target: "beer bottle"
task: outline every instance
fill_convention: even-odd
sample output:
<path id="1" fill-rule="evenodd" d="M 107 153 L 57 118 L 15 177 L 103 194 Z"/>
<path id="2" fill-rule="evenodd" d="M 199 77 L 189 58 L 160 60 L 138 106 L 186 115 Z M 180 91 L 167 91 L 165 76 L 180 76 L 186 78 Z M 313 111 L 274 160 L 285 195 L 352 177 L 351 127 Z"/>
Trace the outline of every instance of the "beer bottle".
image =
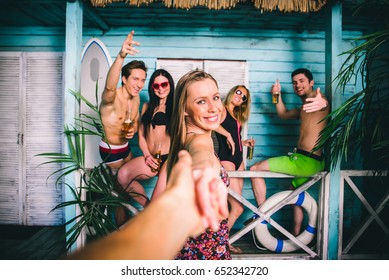
<path id="1" fill-rule="evenodd" d="M 161 157 L 161 144 L 158 144 L 157 152 L 154 154 L 154 158 L 157 160 L 157 164 L 158 164 L 157 168 L 151 168 L 151 171 L 154 172 L 159 172 L 161 165 L 162 160 Z"/>
<path id="2" fill-rule="evenodd" d="M 280 93 L 281 88 L 278 78 L 273 86 L 273 87 L 277 87 L 275 88 L 275 92 L 272 92 L 272 103 L 274 104 L 278 104 L 278 101 Z"/>

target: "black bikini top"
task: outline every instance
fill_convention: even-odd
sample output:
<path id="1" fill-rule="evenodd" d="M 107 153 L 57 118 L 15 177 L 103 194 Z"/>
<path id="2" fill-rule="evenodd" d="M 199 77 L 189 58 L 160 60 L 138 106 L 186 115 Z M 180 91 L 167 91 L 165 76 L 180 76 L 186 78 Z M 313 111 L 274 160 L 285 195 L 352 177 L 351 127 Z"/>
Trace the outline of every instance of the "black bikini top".
<path id="1" fill-rule="evenodd" d="M 155 113 L 151 121 L 153 128 L 155 128 L 155 126 L 167 125 L 166 114 L 164 112 L 158 111 L 160 112 Z"/>

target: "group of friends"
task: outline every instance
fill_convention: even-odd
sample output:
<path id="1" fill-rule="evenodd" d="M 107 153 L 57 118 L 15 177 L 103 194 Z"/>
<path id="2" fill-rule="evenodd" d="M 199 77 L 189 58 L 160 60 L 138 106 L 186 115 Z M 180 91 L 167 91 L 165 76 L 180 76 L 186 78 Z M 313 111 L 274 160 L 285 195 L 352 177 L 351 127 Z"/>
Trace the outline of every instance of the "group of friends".
<path id="1" fill-rule="evenodd" d="M 210 74 L 198 70 L 190 71 L 180 78 L 176 85 L 170 73 L 163 69 L 157 69 L 150 77 L 148 87 L 149 100 L 143 106 L 139 114 L 140 100 L 139 94 L 145 85 L 147 76 L 147 68 L 143 61 L 134 60 L 123 66 L 127 55 L 136 55 L 139 42 L 134 40 L 134 30 L 125 39 L 120 51 L 109 70 L 100 106 L 100 113 L 105 135 L 100 144 L 100 154 L 104 163 L 117 171 L 117 178 L 121 191 L 128 193 L 145 209 L 127 222 L 126 212 L 120 208 L 116 213 L 116 222 L 121 226 L 119 230 L 102 239 L 92 243 L 70 257 L 78 259 L 231 259 L 231 253 L 242 253 L 242 249 L 229 245 L 229 231 L 243 212 L 243 205 L 228 194 L 228 187 L 242 195 L 243 178 L 228 178 L 228 170 L 245 170 L 243 158 L 243 146 L 255 146 L 255 139 L 242 140 L 241 131 L 250 117 L 251 95 L 249 89 L 243 85 L 233 86 L 222 101 L 217 82 Z M 261 161 L 252 165 L 249 170 L 277 172 L 306 177 L 293 179 L 291 188 L 297 188 L 307 181 L 308 177 L 324 169 L 325 165 L 321 149 L 312 152 L 321 131 L 326 125 L 325 117 L 329 114 L 329 105 L 319 88 L 313 91 L 314 81 L 310 70 L 300 68 L 291 73 L 293 88 L 303 105 L 299 108 L 288 110 L 282 100 L 281 87 L 278 81 L 271 87 L 271 93 L 280 95 L 275 106 L 279 117 L 283 119 L 301 119 L 300 134 L 296 148 L 290 154 Z M 266 199 L 266 185 L 263 178 L 252 178 L 253 192 L 259 208 Z M 140 181 L 158 176 L 153 193 L 149 199 Z M 293 233 L 299 235 L 303 216 L 302 209 L 296 206 Z M 138 132 L 138 142 L 142 155 L 134 158 L 128 142 Z M 122 126 L 128 119 L 132 123 L 129 129 Z M 216 135 L 218 144 L 216 150 L 212 134 Z M 117 86 L 121 76 L 121 87 Z"/>

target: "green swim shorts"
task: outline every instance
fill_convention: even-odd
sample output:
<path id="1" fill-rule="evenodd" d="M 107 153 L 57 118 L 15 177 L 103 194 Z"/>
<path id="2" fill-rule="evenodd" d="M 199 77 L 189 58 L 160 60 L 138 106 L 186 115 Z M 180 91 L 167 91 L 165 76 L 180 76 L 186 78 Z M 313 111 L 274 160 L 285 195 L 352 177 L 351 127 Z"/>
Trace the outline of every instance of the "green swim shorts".
<path id="1" fill-rule="evenodd" d="M 294 178 L 291 183 L 295 188 L 296 188 L 308 181 L 310 176 L 314 175 L 318 172 L 323 171 L 325 167 L 325 160 L 319 156 L 313 155 L 309 155 L 309 152 L 304 151 L 296 149 L 294 149 L 293 153 L 288 153 L 288 156 L 281 156 L 268 159 L 269 171 L 274 172 L 287 174 L 297 176 L 307 176 L 308 178 Z"/>

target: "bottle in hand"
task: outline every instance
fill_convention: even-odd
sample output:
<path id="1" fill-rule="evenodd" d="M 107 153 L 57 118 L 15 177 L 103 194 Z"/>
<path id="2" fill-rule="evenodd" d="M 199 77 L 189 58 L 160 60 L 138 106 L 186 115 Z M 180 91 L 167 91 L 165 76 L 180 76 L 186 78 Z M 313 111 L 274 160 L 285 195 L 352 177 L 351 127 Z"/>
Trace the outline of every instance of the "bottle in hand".
<path id="1" fill-rule="evenodd" d="M 281 89 L 281 88 L 278 78 L 273 86 L 272 91 L 272 102 L 273 104 L 277 104 L 278 102 Z"/>
<path id="2" fill-rule="evenodd" d="M 252 160 L 253 159 L 254 147 L 252 144 L 252 141 L 250 141 L 250 146 L 247 147 L 247 154 L 246 158 L 249 160 Z M 250 140 L 254 139 L 251 136 Z"/>
<path id="3" fill-rule="evenodd" d="M 123 134 L 127 134 L 132 128 L 134 124 L 131 118 L 132 109 L 130 108 L 129 107 L 127 114 L 127 118 L 123 124 L 122 127 Z"/>
<path id="4" fill-rule="evenodd" d="M 122 128 L 123 127 L 122 131 L 123 129 L 124 134 L 126 134 L 130 131 L 128 130 L 131 130 L 133 126 L 133 123 L 131 119 L 127 119 L 123 124 Z"/>
<path id="5" fill-rule="evenodd" d="M 278 103 L 279 93 L 280 92 L 276 92 L 272 94 L 272 102 L 273 104 L 277 104 Z"/>
<path id="6" fill-rule="evenodd" d="M 157 164 L 158 166 L 155 168 L 151 168 L 151 171 L 154 172 L 159 172 L 161 165 L 162 160 L 161 157 L 161 144 L 158 144 L 157 151 L 154 155 L 155 160 L 156 158 Z"/>

